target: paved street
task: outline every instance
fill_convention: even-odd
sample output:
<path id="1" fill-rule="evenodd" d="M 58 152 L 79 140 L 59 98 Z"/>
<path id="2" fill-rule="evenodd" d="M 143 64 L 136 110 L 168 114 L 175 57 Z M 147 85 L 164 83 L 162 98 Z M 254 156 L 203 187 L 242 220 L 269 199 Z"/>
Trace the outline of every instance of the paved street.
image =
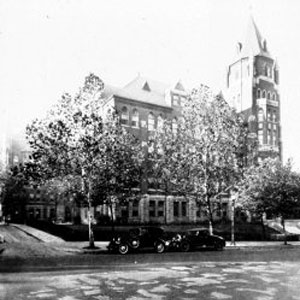
<path id="1" fill-rule="evenodd" d="M 67 300 L 90 299 L 106 300 L 111 299 L 232 299 L 254 299 L 258 300 L 285 299 L 300 299 L 299 289 L 300 275 L 300 266 L 299 262 L 207 262 L 201 262 L 196 264 L 186 263 L 176 264 L 166 263 L 158 265 L 147 264 L 142 266 L 134 265 L 129 268 L 111 271 L 108 270 L 49 272 L 6 274 L 0 276 L 1 283 L 0 288 L 0 299 L 29 299 L 52 299 Z"/>

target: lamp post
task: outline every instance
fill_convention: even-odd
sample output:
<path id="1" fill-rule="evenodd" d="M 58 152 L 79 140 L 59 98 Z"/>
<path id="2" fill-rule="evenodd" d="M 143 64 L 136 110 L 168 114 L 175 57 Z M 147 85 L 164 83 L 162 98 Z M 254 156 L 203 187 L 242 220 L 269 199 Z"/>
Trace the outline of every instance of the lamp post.
<path id="1" fill-rule="evenodd" d="M 237 191 L 236 193 L 231 194 L 231 245 L 236 245 L 235 240 L 235 203 L 237 199 L 238 195 Z"/>

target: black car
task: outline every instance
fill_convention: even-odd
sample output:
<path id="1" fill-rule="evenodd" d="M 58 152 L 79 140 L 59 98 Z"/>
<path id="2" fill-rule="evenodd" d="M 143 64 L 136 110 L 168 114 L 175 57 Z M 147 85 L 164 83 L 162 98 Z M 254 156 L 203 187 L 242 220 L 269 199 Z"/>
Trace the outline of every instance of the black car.
<path id="1" fill-rule="evenodd" d="M 217 250 L 221 250 L 225 247 L 226 243 L 223 237 L 209 233 L 209 230 L 205 228 L 194 228 L 187 231 L 183 234 L 182 234 L 180 242 L 180 247 L 181 251 L 187 252 L 191 249 L 200 248 L 209 248 Z"/>
<path id="2" fill-rule="evenodd" d="M 152 249 L 158 253 L 164 252 L 167 247 L 169 243 L 169 239 L 165 238 L 166 234 L 162 228 L 158 227 L 139 227 L 130 230 L 124 234 L 120 234 L 114 237 L 110 242 L 108 246 L 108 250 L 112 252 L 118 252 L 121 254 L 125 254 L 131 251 L 149 248 Z"/>

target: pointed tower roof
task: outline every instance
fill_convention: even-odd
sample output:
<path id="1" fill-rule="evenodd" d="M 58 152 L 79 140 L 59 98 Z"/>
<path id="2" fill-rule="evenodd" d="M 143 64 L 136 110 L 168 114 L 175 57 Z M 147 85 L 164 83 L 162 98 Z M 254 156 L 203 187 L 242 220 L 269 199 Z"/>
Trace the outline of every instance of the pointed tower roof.
<path id="1" fill-rule="evenodd" d="M 261 55 L 265 56 L 270 57 L 270 54 L 268 50 L 267 45 L 266 39 L 262 36 L 252 16 L 251 16 L 249 21 L 246 35 L 246 39 L 241 51 L 241 54 L 243 57 L 248 56 L 252 56 Z"/>

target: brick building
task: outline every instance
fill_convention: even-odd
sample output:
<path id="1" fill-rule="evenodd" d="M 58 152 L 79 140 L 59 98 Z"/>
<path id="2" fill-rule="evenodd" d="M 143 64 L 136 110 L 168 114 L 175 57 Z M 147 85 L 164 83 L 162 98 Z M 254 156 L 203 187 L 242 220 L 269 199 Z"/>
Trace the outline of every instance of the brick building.
<path id="1" fill-rule="evenodd" d="M 244 43 L 238 43 L 237 50 L 235 58 L 228 68 L 227 75 L 227 86 L 226 99 L 237 111 L 242 113 L 249 124 L 257 135 L 259 145 L 258 160 L 268 157 L 282 157 L 281 129 L 280 116 L 280 107 L 279 78 L 279 70 L 277 62 L 271 55 L 267 44 L 267 40 L 261 35 L 253 19 L 254 18 L 250 18 L 247 30 L 246 38 Z"/>
<path id="2" fill-rule="evenodd" d="M 114 107 L 120 116 L 122 125 L 135 135 L 141 141 L 142 145 L 147 145 L 148 138 L 157 127 L 166 119 L 170 120 L 173 126 L 176 126 L 177 121 L 181 114 L 184 101 L 188 93 L 180 81 L 177 82 L 173 85 L 168 85 L 142 76 L 138 76 L 123 88 L 118 88 L 106 86 L 103 95 L 105 99 L 103 109 L 104 115 Z M 130 202 L 126 205 L 115 210 L 115 217 L 126 222 L 135 223 L 184 223 L 197 222 L 206 220 L 206 209 L 197 206 L 196 202 L 192 199 L 188 199 L 181 197 L 168 196 L 166 200 L 164 195 L 160 194 L 149 186 L 145 180 L 141 186 L 141 199 Z M 215 219 L 219 218 L 226 217 L 227 213 L 228 199 L 224 198 L 223 209 L 215 212 Z M 97 208 L 100 214 L 108 214 L 108 208 L 104 206 Z"/>

